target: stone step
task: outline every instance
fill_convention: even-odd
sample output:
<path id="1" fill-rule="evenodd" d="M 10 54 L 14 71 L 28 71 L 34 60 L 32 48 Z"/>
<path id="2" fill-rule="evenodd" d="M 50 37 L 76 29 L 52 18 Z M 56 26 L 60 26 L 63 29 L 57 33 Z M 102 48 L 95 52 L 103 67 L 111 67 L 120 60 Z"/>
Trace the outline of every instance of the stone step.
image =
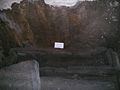
<path id="1" fill-rule="evenodd" d="M 62 68 L 58 67 L 42 67 L 40 68 L 40 72 L 44 75 L 48 75 L 46 76 L 53 75 L 53 76 L 56 75 L 63 75 L 70 76 L 75 74 L 79 76 L 79 75 L 82 76 L 80 75 L 84 76 L 82 75 L 87 76 L 101 76 L 114 75 L 116 73 L 114 68 L 113 67 L 105 66 L 75 66 L 73 67 L 65 67 L 67 68 L 63 67 L 64 68 L 60 67 Z"/>

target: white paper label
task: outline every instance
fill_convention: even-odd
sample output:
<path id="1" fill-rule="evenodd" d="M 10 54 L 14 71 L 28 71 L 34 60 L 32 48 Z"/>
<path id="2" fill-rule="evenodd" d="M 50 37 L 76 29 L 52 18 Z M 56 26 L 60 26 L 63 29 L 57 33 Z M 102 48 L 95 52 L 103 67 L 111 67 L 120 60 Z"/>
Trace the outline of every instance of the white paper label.
<path id="1" fill-rule="evenodd" d="M 64 43 L 60 42 L 55 42 L 54 44 L 54 48 L 64 49 Z"/>

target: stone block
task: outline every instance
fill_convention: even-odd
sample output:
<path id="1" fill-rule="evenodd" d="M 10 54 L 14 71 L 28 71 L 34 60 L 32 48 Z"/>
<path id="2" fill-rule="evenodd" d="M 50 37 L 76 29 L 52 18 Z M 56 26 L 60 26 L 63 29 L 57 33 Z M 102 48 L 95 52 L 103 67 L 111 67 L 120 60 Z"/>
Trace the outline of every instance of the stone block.
<path id="1" fill-rule="evenodd" d="M 8 67 L 2 68 L 0 71 L 0 90 L 40 90 L 40 82 L 39 69 L 39 65 L 36 61 L 32 60 L 34 61 L 27 61 L 12 65 Z"/>

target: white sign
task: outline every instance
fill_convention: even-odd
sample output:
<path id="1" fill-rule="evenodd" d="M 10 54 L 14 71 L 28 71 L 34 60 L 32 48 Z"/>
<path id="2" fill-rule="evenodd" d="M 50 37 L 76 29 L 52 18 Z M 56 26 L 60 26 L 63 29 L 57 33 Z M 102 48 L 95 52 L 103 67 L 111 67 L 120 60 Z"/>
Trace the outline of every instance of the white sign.
<path id="1" fill-rule="evenodd" d="M 59 42 L 55 42 L 54 44 L 54 48 L 64 49 L 64 43 Z"/>

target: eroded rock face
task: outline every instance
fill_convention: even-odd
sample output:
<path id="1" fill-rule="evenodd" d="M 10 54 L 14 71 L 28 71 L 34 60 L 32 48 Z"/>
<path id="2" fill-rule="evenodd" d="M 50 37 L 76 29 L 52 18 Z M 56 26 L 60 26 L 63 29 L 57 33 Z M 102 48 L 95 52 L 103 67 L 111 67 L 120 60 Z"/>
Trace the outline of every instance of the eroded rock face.
<path id="1" fill-rule="evenodd" d="M 19 3 L 23 0 L 0 0 L 0 10 L 7 9 L 11 9 L 11 5 L 14 3 Z"/>
<path id="2" fill-rule="evenodd" d="M 37 1 L 34 1 L 34 3 L 25 0 L 18 4 L 13 4 L 12 6 L 12 10 L 5 10 L 0 13 L 0 17 L 2 21 L 4 21 L 9 28 L 10 32 L 14 32 L 13 35 L 14 40 L 17 45 L 22 47 L 23 46 L 31 47 L 48 48 L 52 48 L 55 41 L 66 43 L 65 44 L 65 48 L 68 49 L 74 49 L 79 50 L 88 48 L 93 48 L 101 46 L 105 46 L 108 45 L 108 40 L 111 44 L 114 40 L 118 41 L 118 39 L 113 39 L 120 35 L 117 34 L 119 29 L 118 25 L 119 19 L 119 11 L 118 13 L 119 7 L 119 2 L 116 1 L 106 0 L 103 1 L 99 0 L 92 2 L 79 2 L 73 7 L 58 7 L 50 6 L 44 3 L 45 2 L 41 0 Z M 5 38 L 8 39 L 9 41 L 9 38 Z"/>

